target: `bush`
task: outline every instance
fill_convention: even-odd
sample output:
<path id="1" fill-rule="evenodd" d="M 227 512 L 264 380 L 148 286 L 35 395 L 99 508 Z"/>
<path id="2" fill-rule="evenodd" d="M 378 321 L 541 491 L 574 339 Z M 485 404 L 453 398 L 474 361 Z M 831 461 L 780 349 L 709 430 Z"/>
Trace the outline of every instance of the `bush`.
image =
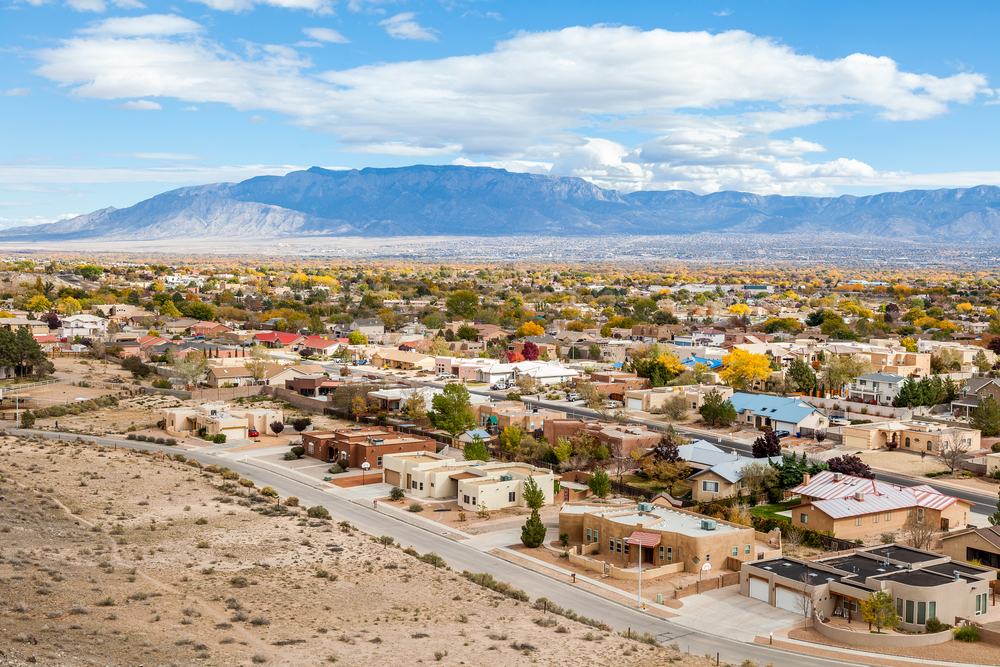
<path id="1" fill-rule="evenodd" d="M 217 444 L 222 444 L 226 442 L 227 438 L 226 434 L 219 434 L 215 435 L 212 439 L 213 442 Z"/>
<path id="2" fill-rule="evenodd" d="M 148 436 L 147 436 L 143 434 L 140 434 L 136 436 L 137 441 L 138 440 L 144 442 L 148 440 Z"/>
<path id="3" fill-rule="evenodd" d="M 408 511 L 415 513 L 421 512 L 424 508 L 422 504 L 418 502 L 413 502 L 408 506 Z"/>
<path id="4" fill-rule="evenodd" d="M 192 458 L 193 459 L 187 459 L 186 464 L 188 466 L 201 469 L 203 466 L 197 460 Z"/>
<path id="5" fill-rule="evenodd" d="M 261 491 L 261 495 L 273 498 L 279 495 L 277 491 L 273 487 L 265 486 Z"/>
<path id="6" fill-rule="evenodd" d="M 248 488 L 252 488 L 256 485 L 253 481 L 245 478 L 240 478 L 238 481 L 239 485 Z"/>
<path id="7" fill-rule="evenodd" d="M 283 457 L 285 461 L 290 461 L 297 460 L 300 458 L 293 452 L 290 451 L 285 453 L 284 457 Z"/>
<path id="8" fill-rule="evenodd" d="M 152 382 L 152 386 L 155 388 L 164 389 L 169 389 L 172 387 L 172 383 L 167 379 L 157 379 Z"/>
<path id="9" fill-rule="evenodd" d="M 166 444 L 166 440 L 165 439 L 161 437 L 157 437 L 155 440 L 156 444 Z"/>
<path id="10" fill-rule="evenodd" d="M 67 414 L 67 410 L 62 406 L 53 406 L 48 409 L 49 415 L 56 418 L 64 416 Z"/>
<path id="11" fill-rule="evenodd" d="M 286 498 L 285 505 L 291 507 L 298 507 L 300 502 L 298 498 L 294 496 Z"/>
<path id="12" fill-rule="evenodd" d="M 331 474 L 340 474 L 346 471 L 338 464 L 335 464 L 329 468 L 328 471 Z"/>
<path id="13" fill-rule="evenodd" d="M 955 630 L 954 634 L 956 639 L 960 641 L 972 643 L 973 642 L 979 641 L 980 638 L 977 626 L 967 625 Z"/>
<path id="14" fill-rule="evenodd" d="M 173 438 L 167 438 L 165 442 L 168 446 L 173 446 L 177 445 L 177 440 Z"/>
<path id="15" fill-rule="evenodd" d="M 394 486 L 390 492 L 389 496 L 391 500 L 396 501 L 401 501 L 405 496 L 404 491 L 398 486 Z"/>
<path id="16" fill-rule="evenodd" d="M 135 433 L 128 433 L 126 437 L 127 440 L 136 441 L 137 437 Z"/>
<path id="17" fill-rule="evenodd" d="M 932 616 L 927 619 L 925 626 L 927 634 L 936 633 L 944 631 L 950 628 L 951 626 L 944 623 L 935 616 Z"/>
<path id="18" fill-rule="evenodd" d="M 184 454 L 178 453 L 173 456 L 174 460 L 178 462 L 183 463 L 187 461 L 187 457 Z"/>
<path id="19" fill-rule="evenodd" d="M 245 588 L 249 586 L 248 580 L 243 576 L 235 576 L 230 579 L 230 585 L 235 588 Z"/>
<path id="20" fill-rule="evenodd" d="M 226 469 L 221 472 L 223 479 L 228 480 L 232 480 L 239 479 L 239 475 L 236 472 Z"/>
<path id="21" fill-rule="evenodd" d="M 21 428 L 28 429 L 32 428 L 35 423 L 35 416 L 30 410 L 25 410 L 21 416 Z"/>
<path id="22" fill-rule="evenodd" d="M 296 446 L 291 449 L 291 452 L 295 454 L 298 458 L 304 456 L 305 452 L 305 448 L 301 446 Z"/>
<path id="23" fill-rule="evenodd" d="M 321 506 L 312 506 L 307 511 L 307 516 L 311 518 L 324 519 L 330 519 L 330 513 L 325 507 Z"/>

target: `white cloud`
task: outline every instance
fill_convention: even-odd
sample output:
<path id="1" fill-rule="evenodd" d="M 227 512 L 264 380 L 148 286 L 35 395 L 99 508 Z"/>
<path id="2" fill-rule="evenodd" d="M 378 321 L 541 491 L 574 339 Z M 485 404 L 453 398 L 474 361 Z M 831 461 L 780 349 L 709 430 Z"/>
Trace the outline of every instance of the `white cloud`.
<path id="1" fill-rule="evenodd" d="M 379 25 L 384 26 L 389 36 L 398 39 L 411 39 L 431 41 L 437 41 L 437 37 L 433 34 L 433 30 L 420 26 L 414 19 L 416 14 L 412 12 L 404 12 L 391 17 L 380 22 Z"/>
<path id="2" fill-rule="evenodd" d="M 329 28 L 317 27 L 305 28 L 301 31 L 313 39 L 321 42 L 336 43 L 349 43 L 350 41 L 337 31 Z"/>
<path id="3" fill-rule="evenodd" d="M 106 3 L 102 0 L 67 0 L 65 4 L 78 12 L 89 11 L 101 13 L 106 11 Z"/>
<path id="4" fill-rule="evenodd" d="M 55 217 L 37 216 L 33 216 L 25 218 L 10 218 L 0 217 L 0 228 L 6 229 L 15 227 L 51 223 L 74 218 L 81 214 L 75 213 L 59 214 Z"/>
<path id="5" fill-rule="evenodd" d="M 28 97 L 31 93 L 31 88 L 14 88 L 8 90 L 4 92 L 4 95 L 10 97 Z"/>
<path id="6" fill-rule="evenodd" d="M 258 115 L 254 115 L 249 118 L 247 122 L 253 124 L 264 124 L 268 122 L 266 118 L 262 116 Z"/>
<path id="7" fill-rule="evenodd" d="M 196 106 L 190 106 L 179 109 L 182 111 L 199 111 L 199 108 Z"/>
<path id="8" fill-rule="evenodd" d="M 132 153 L 112 153 L 107 155 L 114 157 L 129 157 L 147 160 L 168 161 L 179 161 L 202 160 L 206 158 L 191 154 L 158 152 L 136 152 Z"/>
<path id="9" fill-rule="evenodd" d="M 484 54 L 429 60 L 376 64 L 338 71 L 315 72 L 312 59 L 286 46 L 248 45 L 244 54 L 236 54 L 193 32 L 150 32 L 130 38 L 114 38 L 125 30 L 105 21 L 91 34 L 66 40 L 56 47 L 35 52 L 41 63 L 37 73 L 70 89 L 72 96 L 112 100 L 170 96 L 188 103 L 225 104 L 239 111 L 279 113 L 304 129 L 334 134 L 345 151 L 409 156 L 449 155 L 486 163 L 508 160 L 552 164 L 553 173 L 576 174 L 621 189 L 683 187 L 703 192 L 732 187 L 760 192 L 822 192 L 848 180 L 889 178 L 867 165 L 836 154 L 815 165 L 806 158 L 826 150 L 801 130 L 779 139 L 771 134 L 871 112 L 888 121 L 927 119 L 947 113 L 950 104 L 968 104 L 993 93 L 984 75 L 962 72 L 943 77 L 901 71 L 892 59 L 859 54 L 831 60 L 796 53 L 790 47 L 740 31 L 683 33 L 604 26 L 515 35 Z M 618 130 L 645 135 L 631 147 L 593 135 Z M 414 18 L 405 12 L 382 23 L 400 25 Z"/>
<path id="10" fill-rule="evenodd" d="M 138 100 L 136 101 L 130 101 L 117 105 L 113 105 L 117 108 L 125 110 L 136 110 L 140 111 L 157 110 L 163 109 L 159 103 L 146 100 Z"/>
<path id="11" fill-rule="evenodd" d="M 136 17 L 119 17 L 106 19 L 79 30 L 81 34 L 101 36 L 132 37 L 186 35 L 200 33 L 203 29 L 201 25 L 191 20 L 171 14 L 165 15 L 155 14 Z"/>
<path id="12" fill-rule="evenodd" d="M 256 4 L 260 4 L 289 9 L 305 10 L 322 15 L 334 14 L 333 5 L 330 0 L 195 0 L 215 10 L 239 13 L 252 10 Z"/>
<path id="13" fill-rule="evenodd" d="M 713 11 L 713 14 L 718 17 L 725 17 L 730 16 L 733 12 L 729 9 L 725 9 L 718 11 Z"/>

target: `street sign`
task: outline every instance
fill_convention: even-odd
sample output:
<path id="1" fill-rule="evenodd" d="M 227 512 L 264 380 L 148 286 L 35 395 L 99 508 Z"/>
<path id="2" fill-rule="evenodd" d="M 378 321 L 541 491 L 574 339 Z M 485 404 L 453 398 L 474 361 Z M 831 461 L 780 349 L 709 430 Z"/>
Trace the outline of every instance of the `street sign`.
<path id="1" fill-rule="evenodd" d="M 702 566 L 701 570 L 704 572 L 707 572 L 711 570 L 711 565 L 709 562 L 705 562 Z"/>

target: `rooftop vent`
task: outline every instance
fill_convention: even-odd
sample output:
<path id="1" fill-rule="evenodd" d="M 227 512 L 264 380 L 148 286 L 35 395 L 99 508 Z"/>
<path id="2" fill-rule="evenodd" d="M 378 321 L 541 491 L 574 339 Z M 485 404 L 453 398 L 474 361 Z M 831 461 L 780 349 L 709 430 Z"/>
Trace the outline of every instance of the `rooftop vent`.
<path id="1" fill-rule="evenodd" d="M 642 512 L 652 512 L 652 504 L 645 502 L 639 502 L 638 505 L 638 510 Z"/>
<path id="2" fill-rule="evenodd" d="M 374 445 L 380 445 L 384 444 L 384 439 L 380 438 L 374 438 L 376 439 L 371 439 L 371 444 Z"/>
<path id="3" fill-rule="evenodd" d="M 716 530 L 717 524 L 715 520 L 709 519 L 702 519 L 700 523 L 701 530 L 712 531 Z"/>
<path id="4" fill-rule="evenodd" d="M 952 572 L 954 573 L 954 581 L 960 581 L 961 577 L 961 572 L 956 570 L 956 571 Z"/>

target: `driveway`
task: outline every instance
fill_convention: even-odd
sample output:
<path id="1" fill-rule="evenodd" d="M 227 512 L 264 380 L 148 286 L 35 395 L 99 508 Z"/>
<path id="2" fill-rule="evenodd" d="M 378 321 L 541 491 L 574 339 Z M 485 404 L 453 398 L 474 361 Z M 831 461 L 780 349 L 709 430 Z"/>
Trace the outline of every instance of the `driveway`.
<path id="1" fill-rule="evenodd" d="M 768 632 L 775 632 L 803 620 L 801 616 L 739 594 L 739 586 L 730 586 L 722 589 L 684 598 L 682 608 L 675 611 L 682 616 L 670 620 L 675 623 L 696 631 L 709 632 L 743 642 L 752 642 L 756 636 L 768 636 Z"/>

